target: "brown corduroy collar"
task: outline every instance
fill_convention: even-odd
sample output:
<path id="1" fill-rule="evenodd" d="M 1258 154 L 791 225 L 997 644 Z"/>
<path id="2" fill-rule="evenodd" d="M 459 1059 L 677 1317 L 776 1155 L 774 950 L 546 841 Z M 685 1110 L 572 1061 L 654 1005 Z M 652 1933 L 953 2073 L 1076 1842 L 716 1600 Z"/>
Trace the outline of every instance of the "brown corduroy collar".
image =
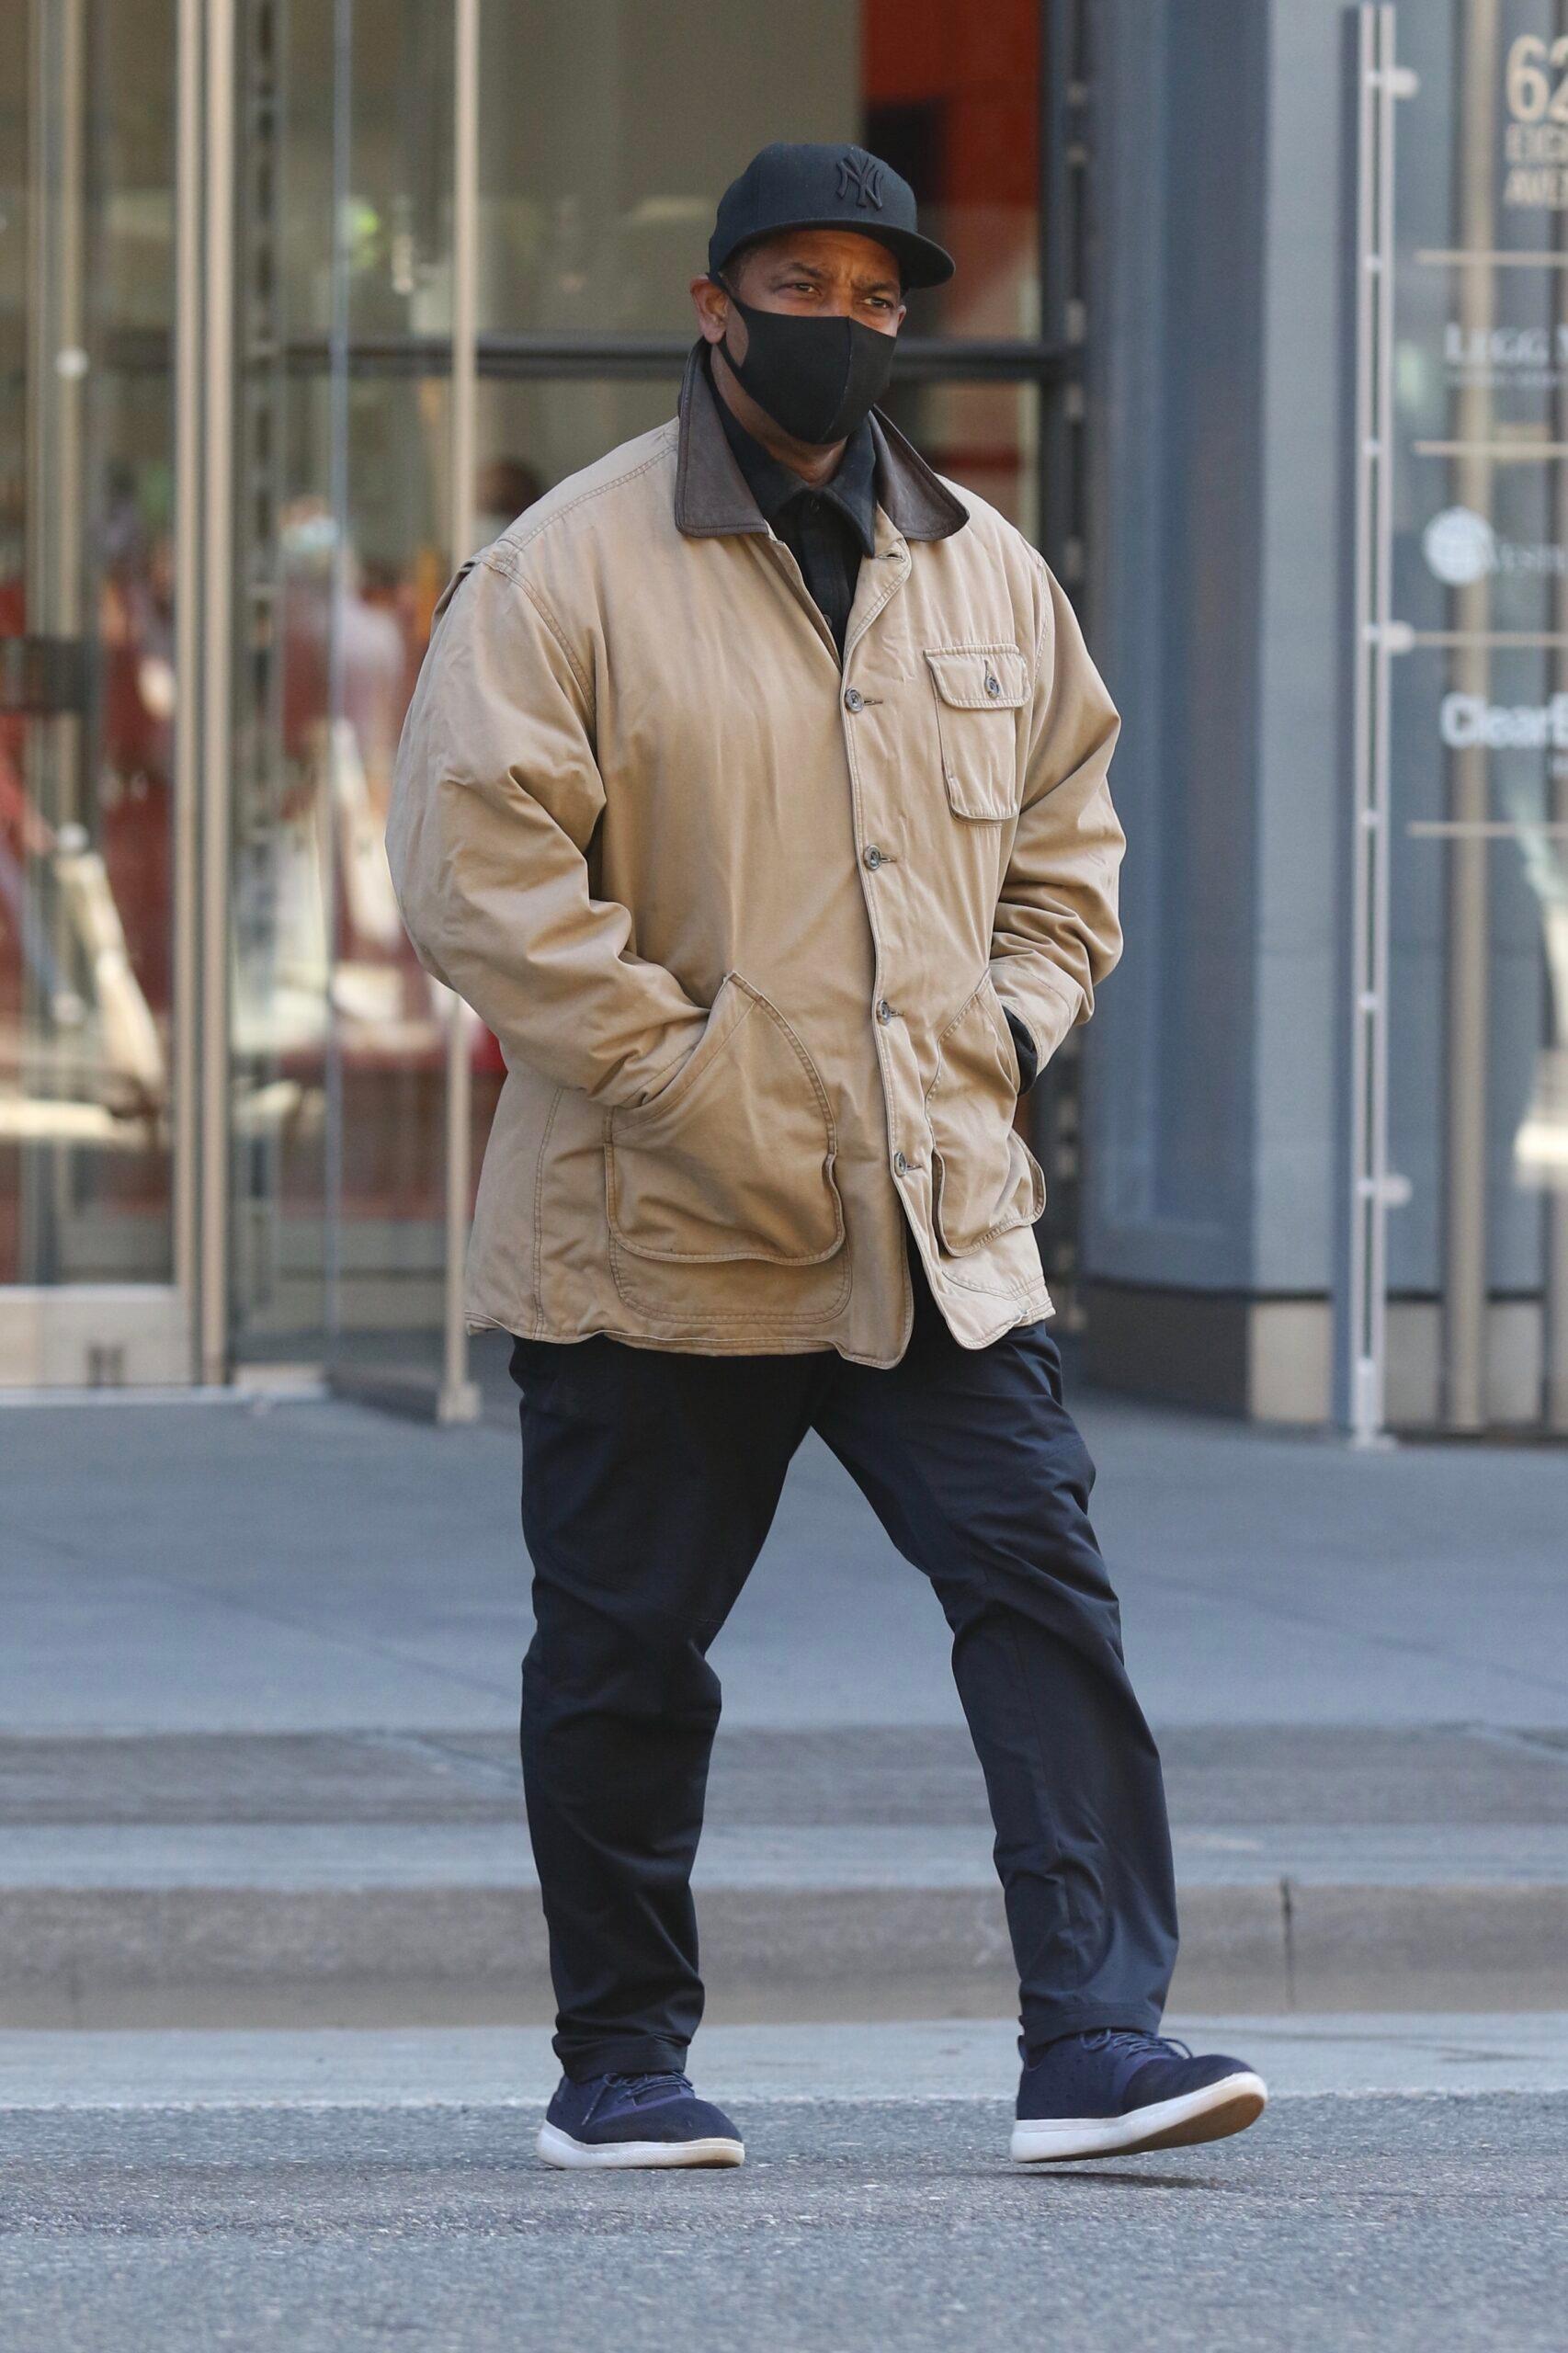
<path id="1" fill-rule="evenodd" d="M 722 428 L 705 359 L 706 343 L 699 339 L 687 360 L 678 403 L 679 440 L 674 515 L 679 530 L 691 537 L 767 532 L 767 529 Z M 869 419 L 877 453 L 876 496 L 892 524 L 909 540 L 935 540 L 952 535 L 968 522 L 967 511 L 899 430 L 877 410 Z"/>

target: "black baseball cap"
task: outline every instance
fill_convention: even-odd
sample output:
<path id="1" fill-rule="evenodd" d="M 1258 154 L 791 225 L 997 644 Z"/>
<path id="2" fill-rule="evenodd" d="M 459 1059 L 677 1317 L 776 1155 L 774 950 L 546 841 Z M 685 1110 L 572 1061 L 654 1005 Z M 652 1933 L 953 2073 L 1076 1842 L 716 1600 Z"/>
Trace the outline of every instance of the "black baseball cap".
<path id="1" fill-rule="evenodd" d="M 891 167 L 856 144 L 777 142 L 762 149 L 722 196 L 709 248 L 709 275 L 716 279 L 743 245 L 795 228 L 846 229 L 866 234 L 895 254 L 905 287 L 933 287 L 951 278 L 956 265 L 943 247 L 917 233 L 915 199 L 910 185 Z"/>

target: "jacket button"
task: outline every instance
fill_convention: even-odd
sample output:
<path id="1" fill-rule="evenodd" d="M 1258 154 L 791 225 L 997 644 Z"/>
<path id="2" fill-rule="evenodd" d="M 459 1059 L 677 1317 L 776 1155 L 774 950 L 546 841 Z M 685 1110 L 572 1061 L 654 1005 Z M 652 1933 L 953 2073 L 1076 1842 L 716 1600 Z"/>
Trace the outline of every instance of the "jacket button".
<path id="1" fill-rule="evenodd" d="M 858 688 L 851 686 L 846 689 L 843 699 L 846 707 L 851 713 L 858 713 L 864 706 L 864 697 Z"/>
<path id="2" fill-rule="evenodd" d="M 876 870 L 883 861 L 883 854 L 876 845 L 870 845 L 863 851 L 863 862 L 868 870 Z"/>
<path id="3" fill-rule="evenodd" d="M 910 1165 L 903 1151 L 899 1151 L 894 1154 L 893 1165 L 896 1174 L 902 1177 L 909 1174 Z"/>
<path id="4" fill-rule="evenodd" d="M 1000 682 L 994 675 L 988 670 L 984 678 L 984 690 L 989 697 L 994 698 L 1000 695 L 1001 691 Z"/>
<path id="5" fill-rule="evenodd" d="M 876 1017 L 879 1022 L 885 1026 L 893 1019 L 893 1010 L 889 1001 L 884 998 L 876 1006 Z"/>

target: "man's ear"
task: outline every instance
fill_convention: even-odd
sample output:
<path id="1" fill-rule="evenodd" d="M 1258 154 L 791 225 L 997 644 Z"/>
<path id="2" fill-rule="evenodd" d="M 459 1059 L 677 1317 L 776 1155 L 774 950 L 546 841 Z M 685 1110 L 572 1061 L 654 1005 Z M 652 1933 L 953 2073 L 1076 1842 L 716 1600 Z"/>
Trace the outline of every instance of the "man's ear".
<path id="1" fill-rule="evenodd" d="M 701 334 L 708 342 L 715 345 L 722 341 L 725 333 L 729 306 L 727 291 L 719 282 L 705 275 L 694 278 L 690 283 L 690 290 Z"/>

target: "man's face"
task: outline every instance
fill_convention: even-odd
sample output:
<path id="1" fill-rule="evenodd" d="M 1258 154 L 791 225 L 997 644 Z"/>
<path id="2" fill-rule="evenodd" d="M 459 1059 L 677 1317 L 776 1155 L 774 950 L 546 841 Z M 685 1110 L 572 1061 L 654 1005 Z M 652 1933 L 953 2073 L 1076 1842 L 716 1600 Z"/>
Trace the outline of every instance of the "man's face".
<path id="1" fill-rule="evenodd" d="M 898 264 L 891 251 L 858 232 L 824 229 L 790 232 L 750 245 L 728 266 L 725 275 L 739 298 L 755 308 L 805 316 L 846 316 L 891 335 L 896 335 L 905 314 Z M 705 277 L 693 282 L 692 290 L 703 335 L 712 345 L 725 340 L 738 360 L 744 362 L 746 324 L 729 301 L 724 287 Z"/>

